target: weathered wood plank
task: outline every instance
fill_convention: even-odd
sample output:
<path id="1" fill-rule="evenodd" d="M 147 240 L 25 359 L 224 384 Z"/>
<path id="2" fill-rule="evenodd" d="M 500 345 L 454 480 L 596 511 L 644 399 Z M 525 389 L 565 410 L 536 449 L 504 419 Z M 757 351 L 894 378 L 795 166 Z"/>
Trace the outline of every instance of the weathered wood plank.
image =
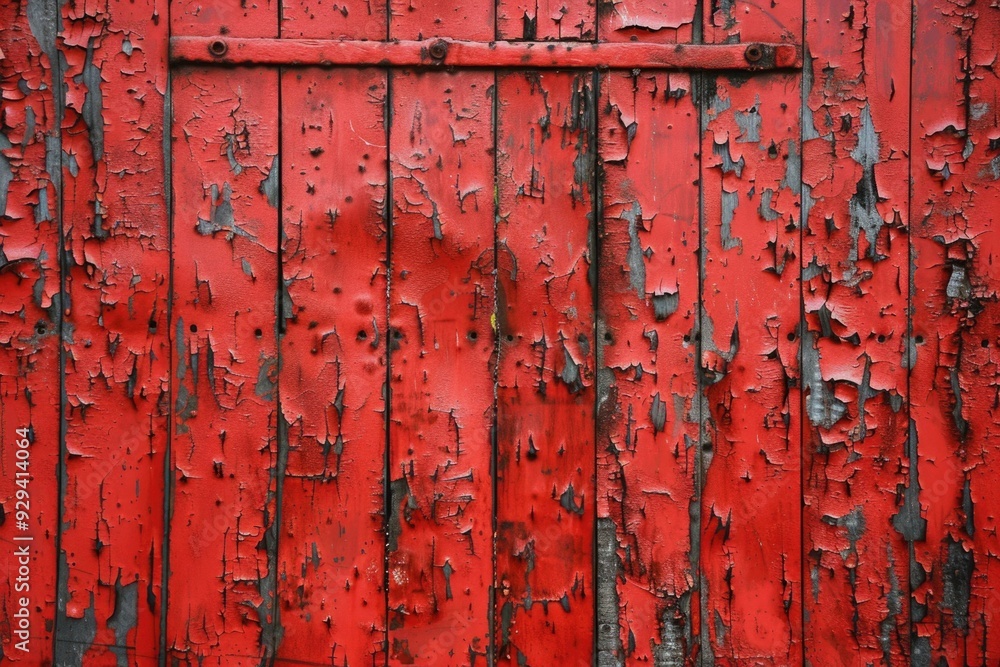
<path id="1" fill-rule="evenodd" d="M 597 15 L 596 0 L 496 0 L 497 23 L 496 30 L 498 39 L 515 40 L 551 40 L 592 41 L 597 37 L 596 29 Z"/>
<path id="2" fill-rule="evenodd" d="M 701 360 L 704 388 L 703 494 L 701 504 L 702 657 L 724 665 L 797 664 L 802 660 L 800 467 L 801 439 L 798 339 L 800 307 L 799 260 L 799 79 L 797 75 L 758 76 L 750 81 L 724 78 L 706 80 L 703 93 L 702 194 L 703 198 Z"/>
<path id="3" fill-rule="evenodd" d="M 277 662 L 345 665 L 379 664 L 385 660 L 384 507 L 386 308 L 387 232 L 384 216 L 387 170 L 384 124 L 386 77 L 385 71 L 308 69 L 281 73 L 282 98 L 287 101 L 282 117 L 282 272 L 284 299 L 280 314 L 285 324 L 280 347 L 279 398 L 281 413 L 279 436 L 288 453 L 280 516 L 278 590 L 282 639 Z"/>
<path id="4" fill-rule="evenodd" d="M 282 4 L 280 34 L 285 38 L 346 39 L 364 39 L 381 40 L 386 38 L 388 27 L 388 4 L 386 0 L 296 0 L 281 0 Z"/>
<path id="5" fill-rule="evenodd" d="M 389 8 L 389 39 L 429 39 L 435 37 L 489 41 L 495 38 L 496 5 L 494 0 L 387 0 Z"/>
<path id="6" fill-rule="evenodd" d="M 84 4 L 62 4 L 59 39 L 65 104 L 62 120 L 63 184 L 62 211 L 66 268 L 65 351 L 65 450 L 60 555 L 61 580 L 56 631 L 55 663 L 133 661 L 160 649 L 164 526 L 164 472 L 169 404 L 168 300 L 170 257 L 163 135 L 167 81 L 167 33 L 165 1 L 147 0 L 101 8 Z"/>
<path id="7" fill-rule="evenodd" d="M 498 380 L 496 634 L 498 664 L 541 665 L 583 665 L 591 662 L 594 612 L 593 562 L 595 507 L 594 377 L 595 373 L 593 267 L 596 93 L 591 73 L 511 73 L 498 76 L 498 326 L 501 347 Z"/>
<path id="8" fill-rule="evenodd" d="M 611 73 L 602 77 L 598 146 L 604 170 L 602 231 L 600 235 L 598 353 L 598 552 L 597 561 L 598 665 L 640 664 L 684 665 L 697 656 L 698 499 L 695 486 L 698 456 L 696 346 L 699 291 L 699 115 L 693 101 L 691 78 L 685 74 Z"/>
<path id="9" fill-rule="evenodd" d="M 815 665 L 834 658 L 841 665 L 904 664 L 909 653 L 909 531 L 894 518 L 903 502 L 908 470 L 907 308 L 909 295 L 908 208 L 909 7 L 882 0 L 867 2 L 806 2 L 809 49 L 803 155 L 805 336 L 803 342 L 804 439 L 805 625 L 806 660 Z"/>
<path id="10" fill-rule="evenodd" d="M 695 32 L 701 32 L 701 26 L 697 24 L 700 17 L 697 13 L 698 3 L 685 0 L 599 0 L 599 41 L 638 41 L 678 43 L 689 43 L 694 41 Z"/>
<path id="11" fill-rule="evenodd" d="M 490 645 L 489 618 L 493 563 L 492 432 L 494 420 L 495 365 L 494 320 L 494 247 L 492 73 L 399 73 L 391 75 L 392 123 L 390 138 L 392 201 L 390 300 L 390 343 L 391 407 L 389 427 L 391 504 L 388 531 L 389 664 L 469 665 L 485 663 Z"/>
<path id="12" fill-rule="evenodd" d="M 703 3 L 704 30 L 703 37 L 704 43 L 723 43 L 757 41 L 777 41 L 795 43 L 801 43 L 803 28 L 803 2 L 799 0 L 771 0 L 767 2 L 761 2 L 757 0 L 713 0 Z"/>
<path id="13" fill-rule="evenodd" d="M 29 7 L 27 1 L 0 4 L 0 172 L 0 518 L 0 570 L 5 574 L 0 579 L 0 645 L 4 663 L 33 665 L 51 662 L 57 583 L 56 535 L 58 527 L 60 441 L 60 333 L 62 322 L 60 291 L 60 235 L 57 191 L 60 175 L 58 100 L 53 98 L 58 85 L 55 55 L 55 30 L 42 9 L 54 10 L 54 5 Z"/>
<path id="14" fill-rule="evenodd" d="M 275 71 L 237 70 L 182 70 L 173 76 L 174 136 L 173 152 L 174 232 L 174 431 L 172 439 L 173 500 L 170 521 L 170 568 L 167 630 L 172 659 L 202 665 L 223 665 L 234 659 L 258 662 L 273 655 L 276 490 L 278 477 L 276 299 L 278 292 L 278 77 Z"/>
<path id="15" fill-rule="evenodd" d="M 915 540 L 912 566 L 913 663 L 941 665 L 991 664 L 1000 660 L 998 569 L 997 517 L 1000 507 L 995 488 L 998 471 L 997 452 L 998 413 L 996 384 L 1000 337 L 1000 233 L 996 228 L 998 156 L 998 98 L 1000 94 L 996 57 L 1000 42 L 1000 8 L 987 5 L 964 5 L 932 0 L 916 2 L 911 130 L 912 228 L 910 269 L 912 274 L 911 466 L 916 465 L 908 492 L 908 520 Z"/>

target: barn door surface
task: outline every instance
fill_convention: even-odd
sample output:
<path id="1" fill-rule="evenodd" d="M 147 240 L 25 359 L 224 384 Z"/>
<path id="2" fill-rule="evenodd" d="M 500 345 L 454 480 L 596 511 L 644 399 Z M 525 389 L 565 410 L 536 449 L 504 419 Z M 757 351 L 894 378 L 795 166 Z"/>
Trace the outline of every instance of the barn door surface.
<path id="1" fill-rule="evenodd" d="M 0 429 L 0 542 L 9 546 L 0 585 L 0 665 L 661 666 L 995 664 L 999 658 L 996 507 L 997 243 L 989 204 L 1000 173 L 997 50 L 1000 10 L 978 3 L 878 0 L 451 0 L 142 0 L 104 5 L 41 0 L 0 4 Z"/>
<path id="2" fill-rule="evenodd" d="M 167 634 L 170 655 L 185 662 L 230 655 L 272 658 L 292 664 L 562 665 L 777 661 L 798 664 L 803 658 L 801 331 L 801 9 L 788 2 L 767 11 L 613 5 L 600 15 L 585 0 L 556 8 L 475 1 L 380 9 L 373 4 L 212 7 L 182 1 L 173 9 L 174 386 Z"/>

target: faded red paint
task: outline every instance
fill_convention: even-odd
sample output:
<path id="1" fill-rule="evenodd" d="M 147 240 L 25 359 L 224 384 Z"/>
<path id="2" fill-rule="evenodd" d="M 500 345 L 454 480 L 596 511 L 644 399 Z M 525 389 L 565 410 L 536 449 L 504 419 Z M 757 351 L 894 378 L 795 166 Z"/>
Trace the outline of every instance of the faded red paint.
<path id="1" fill-rule="evenodd" d="M 0 568 L 0 664 L 426 664 L 430 665 L 991 664 L 999 660 L 996 512 L 998 244 L 993 222 L 1000 158 L 997 100 L 998 7 L 930 0 L 901 5 L 885 0 L 681 2 L 304 1 L 75 3 L 35 0 L 0 7 Z M 32 534 L 32 654 L 17 651 L 13 536 Z M 16 450 L 31 449 L 31 517 L 26 532 L 18 527 Z"/>

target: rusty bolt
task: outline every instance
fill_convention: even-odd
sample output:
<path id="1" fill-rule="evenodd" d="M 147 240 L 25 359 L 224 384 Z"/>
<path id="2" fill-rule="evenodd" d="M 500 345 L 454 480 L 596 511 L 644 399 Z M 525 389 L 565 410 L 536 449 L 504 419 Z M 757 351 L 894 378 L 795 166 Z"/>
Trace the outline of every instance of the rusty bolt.
<path id="1" fill-rule="evenodd" d="M 757 44 L 750 44 L 745 51 L 745 59 L 750 63 L 757 63 L 763 58 L 764 54 L 763 48 Z"/>
<path id="2" fill-rule="evenodd" d="M 218 58 L 224 57 L 228 50 L 228 46 L 223 40 L 218 39 L 211 42 L 208 48 L 211 55 Z"/>
<path id="3" fill-rule="evenodd" d="M 429 53 L 432 58 L 439 61 L 444 59 L 446 57 L 448 49 L 448 43 L 443 40 L 436 40 L 429 48 Z"/>

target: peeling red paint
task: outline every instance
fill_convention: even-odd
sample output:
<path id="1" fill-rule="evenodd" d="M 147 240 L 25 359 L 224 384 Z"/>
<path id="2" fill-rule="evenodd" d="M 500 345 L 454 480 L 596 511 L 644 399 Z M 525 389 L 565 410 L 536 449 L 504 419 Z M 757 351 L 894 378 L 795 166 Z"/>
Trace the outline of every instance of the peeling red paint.
<path id="1" fill-rule="evenodd" d="M 297 113 L 282 115 L 282 287 L 279 392 L 280 406 L 279 443 L 287 453 L 278 536 L 279 661 L 342 665 L 369 664 L 381 654 L 385 639 L 384 459 L 386 316 L 386 271 L 387 233 L 384 214 L 387 178 L 384 117 L 387 75 L 376 70 L 308 70 L 281 73 L 282 99 L 296 100 Z"/>
<path id="2" fill-rule="evenodd" d="M 62 224 L 66 267 L 63 341 L 65 348 L 65 450 L 59 564 L 63 571 L 56 628 L 56 664 L 78 660 L 133 660 L 148 647 L 160 644 L 163 543 L 164 471 L 169 405 L 169 351 L 167 309 L 170 263 L 162 146 L 166 88 L 166 24 L 158 24 L 166 3 L 150 1 L 111 8 L 64 4 L 58 45 L 63 62 L 62 163 Z"/>
<path id="3" fill-rule="evenodd" d="M 911 247 L 913 356 L 911 377 L 912 463 L 911 493 L 918 493 L 919 507 L 910 508 L 916 526 L 911 569 L 915 661 L 943 665 L 988 664 L 1000 660 L 1000 640 L 995 629 L 1000 601 L 993 576 L 997 568 L 997 503 L 995 499 L 997 423 L 996 390 L 997 348 L 1000 332 L 998 253 L 1000 241 L 995 225 L 1000 134 L 997 118 L 998 77 L 997 62 L 1000 8 L 918 0 L 914 36 L 914 75 L 911 125 L 912 231 Z"/>
<path id="4" fill-rule="evenodd" d="M 908 107 L 909 11 L 892 2 L 807 2 L 807 34 L 812 65 L 806 82 L 807 108 L 804 115 L 803 176 L 805 223 L 803 246 L 805 337 L 803 344 L 805 548 L 806 655 L 813 664 L 834 655 L 842 663 L 904 664 L 910 652 L 908 588 L 910 518 L 905 502 L 908 455 L 907 312 L 909 288 L 907 225 L 908 219 Z"/>
<path id="5" fill-rule="evenodd" d="M 602 77 L 599 153 L 604 169 L 603 220 L 600 249 L 598 346 L 602 353 L 598 381 L 598 530 L 597 609 L 605 622 L 598 625 L 599 664 L 693 664 L 698 652 L 698 533 L 696 488 L 698 444 L 696 353 L 697 338 L 699 217 L 699 119 L 689 75 L 613 72 Z"/>
<path id="6" fill-rule="evenodd" d="M 722 77 L 706 81 L 703 93 L 702 190 L 703 194 L 702 259 L 703 282 L 700 324 L 701 369 L 703 386 L 701 472 L 704 482 L 701 504 L 702 653 L 717 664 L 795 664 L 801 661 L 800 447 L 799 330 L 799 199 L 798 195 L 799 81 L 797 76 L 767 75 L 746 84 Z"/>
<path id="7" fill-rule="evenodd" d="M 225 664 L 225 656 L 260 659 L 274 655 L 276 500 L 279 475 L 277 393 L 278 217 L 276 194 L 278 163 L 277 97 L 255 94 L 261 88 L 278 89 L 277 73 L 246 70 L 183 71 L 174 77 L 173 183 L 174 199 L 174 419 L 169 558 L 168 648 L 176 659 L 204 664 Z"/>
<path id="8" fill-rule="evenodd" d="M 514 40 L 539 40 L 592 41 L 596 34 L 596 11 L 595 0 L 497 0 L 497 21 L 496 30 L 498 38 Z"/>
<path id="9" fill-rule="evenodd" d="M 516 73 L 498 75 L 497 160 L 497 264 L 499 363 L 497 384 L 496 631 L 497 660 L 501 664 L 590 664 L 594 613 L 593 544 L 595 490 L 594 409 L 595 355 L 593 277 L 593 223 L 596 93 L 592 74 Z"/>
<path id="10" fill-rule="evenodd" d="M 392 184 L 389 359 L 390 371 L 388 566 L 389 664 L 467 665 L 487 661 L 490 643 L 488 619 L 493 555 L 492 441 L 495 353 L 493 330 L 495 303 L 493 246 L 494 240 L 491 73 L 415 73 L 403 71 L 391 74 L 392 124 L 389 142 Z"/>
<path id="11" fill-rule="evenodd" d="M 35 21 L 25 2 L 0 5 L 0 251 L 0 544 L 3 548 L 0 565 L 0 663 L 40 664 L 52 661 L 57 574 L 56 543 L 58 528 L 59 486 L 52 481 L 58 479 L 60 387 L 59 340 L 61 321 L 58 208 L 57 188 L 59 173 L 57 101 L 54 97 L 54 35 Z M 27 609 L 29 628 L 20 627 L 21 609 Z M 18 457 L 18 451 L 28 451 L 27 459 Z M 27 579 L 21 572 L 22 565 L 30 571 Z M 24 641 L 30 653 L 17 647 Z"/>
<path id="12" fill-rule="evenodd" d="M 307 0 L 79 2 L 33 0 L 0 7 L 0 545 L 0 664 L 620 665 L 989 664 L 999 661 L 994 449 L 997 441 L 998 248 L 992 221 L 1000 170 L 997 3 L 782 0 L 544 2 Z M 31 533 L 31 654 L 18 650 L 15 536 Z M 16 451 L 31 450 L 31 517 L 20 528 Z"/>

